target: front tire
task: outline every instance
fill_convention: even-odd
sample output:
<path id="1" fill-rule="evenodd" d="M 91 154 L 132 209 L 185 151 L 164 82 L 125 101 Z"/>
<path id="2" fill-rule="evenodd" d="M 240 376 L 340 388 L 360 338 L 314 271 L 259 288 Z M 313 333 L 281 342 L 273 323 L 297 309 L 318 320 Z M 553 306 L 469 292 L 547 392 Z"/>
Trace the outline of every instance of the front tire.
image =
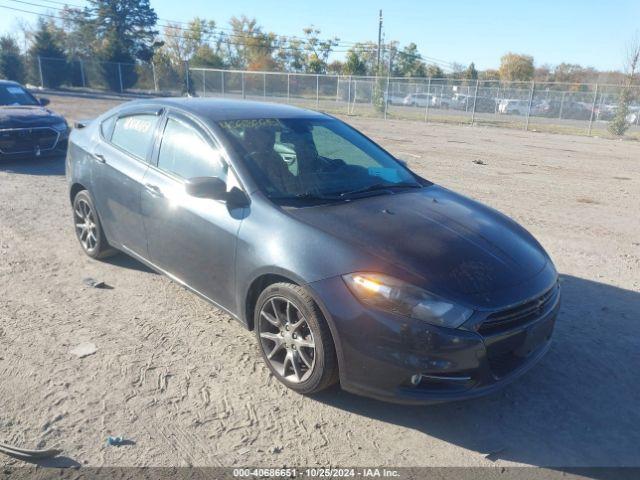
<path id="1" fill-rule="evenodd" d="M 107 241 L 91 197 L 86 190 L 81 190 L 75 197 L 73 203 L 74 228 L 79 242 L 85 254 L 94 259 L 102 259 L 113 255 L 118 252 L 110 246 Z"/>
<path id="2" fill-rule="evenodd" d="M 264 362 L 278 380 L 291 389 L 302 394 L 314 394 L 334 384 L 338 377 L 338 367 L 334 343 L 328 326 L 318 306 L 304 288 L 285 282 L 271 285 L 262 292 L 256 303 L 254 322 L 257 340 Z"/>

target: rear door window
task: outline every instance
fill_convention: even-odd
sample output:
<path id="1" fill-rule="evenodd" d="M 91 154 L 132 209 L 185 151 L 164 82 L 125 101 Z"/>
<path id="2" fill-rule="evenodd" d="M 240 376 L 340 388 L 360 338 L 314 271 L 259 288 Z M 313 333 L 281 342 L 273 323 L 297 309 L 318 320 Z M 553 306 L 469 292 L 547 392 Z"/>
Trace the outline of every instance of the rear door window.
<path id="1" fill-rule="evenodd" d="M 147 155 L 152 142 L 156 125 L 159 117 L 154 114 L 134 114 L 118 118 L 115 122 L 111 139 L 111 143 L 139 159 L 146 161 Z"/>

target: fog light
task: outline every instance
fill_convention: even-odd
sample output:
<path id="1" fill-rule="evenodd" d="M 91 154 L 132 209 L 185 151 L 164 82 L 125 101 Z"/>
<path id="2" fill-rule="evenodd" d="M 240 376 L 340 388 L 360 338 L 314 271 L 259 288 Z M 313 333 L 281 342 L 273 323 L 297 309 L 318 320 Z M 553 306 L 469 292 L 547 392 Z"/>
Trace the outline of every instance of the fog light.
<path id="1" fill-rule="evenodd" d="M 416 386 L 420 383 L 422 379 L 422 375 L 420 374 L 416 374 L 412 376 L 411 376 L 410 380 L 412 385 L 415 386 Z"/>

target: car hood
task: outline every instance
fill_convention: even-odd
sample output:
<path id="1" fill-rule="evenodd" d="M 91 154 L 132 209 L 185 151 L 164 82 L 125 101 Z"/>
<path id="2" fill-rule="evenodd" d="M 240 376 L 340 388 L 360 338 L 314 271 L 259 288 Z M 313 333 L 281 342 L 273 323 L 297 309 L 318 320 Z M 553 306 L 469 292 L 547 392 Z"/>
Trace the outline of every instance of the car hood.
<path id="1" fill-rule="evenodd" d="M 48 126 L 63 121 L 62 117 L 45 108 L 38 106 L 0 106 L 0 128 L 23 128 L 44 126 Z"/>
<path id="2" fill-rule="evenodd" d="M 297 219 L 356 247 L 356 252 L 365 252 L 376 259 L 370 269 L 378 271 L 386 265 L 401 269 L 424 288 L 442 295 L 450 294 L 458 298 L 462 295 L 485 293 L 511 287 L 532 278 L 545 267 L 548 257 L 537 241 L 524 229 L 507 217 L 488 207 L 438 186 L 434 185 L 420 190 L 364 198 L 345 203 L 316 207 L 292 209 L 288 212 Z"/>

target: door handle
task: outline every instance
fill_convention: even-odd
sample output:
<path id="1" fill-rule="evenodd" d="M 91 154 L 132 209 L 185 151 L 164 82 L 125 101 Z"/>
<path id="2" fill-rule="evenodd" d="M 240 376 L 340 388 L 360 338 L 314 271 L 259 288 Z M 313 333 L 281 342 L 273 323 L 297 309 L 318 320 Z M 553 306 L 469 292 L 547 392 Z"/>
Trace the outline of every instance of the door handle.
<path id="1" fill-rule="evenodd" d="M 146 190 L 152 195 L 156 197 L 163 197 L 162 191 L 160 189 L 157 185 L 149 184 L 151 183 L 146 183 L 145 186 Z"/>
<path id="2" fill-rule="evenodd" d="M 106 163 L 106 159 L 103 154 L 95 153 L 91 156 L 98 162 L 104 164 Z"/>

